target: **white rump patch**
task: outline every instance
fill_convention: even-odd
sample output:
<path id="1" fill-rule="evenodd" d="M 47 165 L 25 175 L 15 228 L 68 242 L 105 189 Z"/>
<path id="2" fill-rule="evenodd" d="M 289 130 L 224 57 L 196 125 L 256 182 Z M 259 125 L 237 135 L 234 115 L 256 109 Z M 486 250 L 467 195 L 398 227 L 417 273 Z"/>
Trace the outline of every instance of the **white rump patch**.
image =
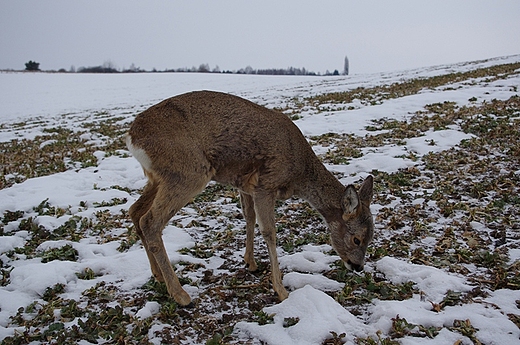
<path id="1" fill-rule="evenodd" d="M 151 170 L 151 166 L 152 164 L 151 160 L 144 150 L 138 147 L 133 145 L 130 134 L 128 133 L 124 136 L 126 136 L 126 143 L 127 147 L 132 154 L 142 166 L 145 170 Z"/>

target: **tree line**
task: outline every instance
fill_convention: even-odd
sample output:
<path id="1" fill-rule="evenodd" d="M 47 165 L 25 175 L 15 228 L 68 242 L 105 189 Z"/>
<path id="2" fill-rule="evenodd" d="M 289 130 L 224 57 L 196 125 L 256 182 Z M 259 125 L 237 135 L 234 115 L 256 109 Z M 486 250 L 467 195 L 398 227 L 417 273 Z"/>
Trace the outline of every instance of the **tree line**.
<path id="1" fill-rule="evenodd" d="M 214 73 L 237 74 L 260 75 L 275 75 L 298 76 L 318 76 L 322 74 L 307 70 L 306 68 L 291 67 L 285 68 L 255 69 L 250 66 L 236 70 L 221 70 L 218 65 L 212 68 L 207 64 L 202 64 L 198 67 L 194 66 L 190 68 L 185 67 L 173 69 L 158 70 L 154 68 L 151 70 L 146 70 L 131 64 L 129 68 L 119 69 L 112 62 L 108 61 L 103 64 L 98 66 L 82 67 L 76 69 L 73 65 L 67 70 L 63 68 L 56 71 L 50 71 L 48 72 L 71 73 L 160 73 L 162 72 L 169 73 L 173 72 L 178 73 Z M 39 63 L 32 60 L 25 64 L 27 71 L 40 71 Z M 327 70 L 324 75 L 339 75 L 338 69 L 331 72 Z"/>

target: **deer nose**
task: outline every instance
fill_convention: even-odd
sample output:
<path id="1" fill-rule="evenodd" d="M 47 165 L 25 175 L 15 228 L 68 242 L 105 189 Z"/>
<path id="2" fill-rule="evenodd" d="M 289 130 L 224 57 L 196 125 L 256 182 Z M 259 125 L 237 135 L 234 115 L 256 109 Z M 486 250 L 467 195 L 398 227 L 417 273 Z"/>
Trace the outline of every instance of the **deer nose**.
<path id="1" fill-rule="evenodd" d="M 353 263 L 349 260 L 348 263 L 352 268 L 354 270 L 357 272 L 359 272 L 363 271 L 363 265 L 361 265 Z"/>
<path id="2" fill-rule="evenodd" d="M 359 272 L 363 271 L 363 265 L 361 265 L 353 264 L 352 266 L 355 271 L 358 272 Z"/>

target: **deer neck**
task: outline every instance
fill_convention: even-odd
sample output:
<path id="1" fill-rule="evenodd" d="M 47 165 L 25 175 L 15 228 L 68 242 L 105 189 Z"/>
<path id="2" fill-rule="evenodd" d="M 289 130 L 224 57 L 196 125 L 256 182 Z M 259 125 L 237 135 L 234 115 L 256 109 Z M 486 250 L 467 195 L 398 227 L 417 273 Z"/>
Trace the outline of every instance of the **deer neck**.
<path id="1" fill-rule="evenodd" d="M 325 219 L 328 223 L 337 220 L 338 214 L 341 215 L 341 200 L 344 194 L 345 188 L 321 162 L 310 169 L 307 174 L 297 193 L 297 196 L 302 198 L 309 202 Z"/>

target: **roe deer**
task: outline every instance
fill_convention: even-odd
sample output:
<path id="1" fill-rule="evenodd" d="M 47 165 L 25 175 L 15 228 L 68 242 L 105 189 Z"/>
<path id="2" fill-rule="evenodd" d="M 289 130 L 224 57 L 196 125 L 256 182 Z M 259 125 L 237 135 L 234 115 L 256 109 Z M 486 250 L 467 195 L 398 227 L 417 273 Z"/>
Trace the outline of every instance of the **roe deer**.
<path id="1" fill-rule="evenodd" d="M 373 177 L 368 175 L 357 193 L 353 185 L 343 186 L 324 166 L 298 128 L 287 116 L 238 97 L 218 92 L 200 91 L 171 97 L 137 115 L 126 137 L 127 146 L 142 166 L 148 181 L 139 199 L 131 206 L 129 213 L 148 256 L 153 274 L 157 280 L 165 282 L 169 293 L 183 307 L 191 303 L 190 297 L 182 287 L 169 260 L 162 239 L 162 231 L 168 221 L 212 180 L 238 188 L 246 224 L 246 239 L 245 262 L 251 272 L 257 269 L 253 253 L 254 224 L 258 220 L 260 231 L 266 241 L 270 260 L 272 286 L 281 301 L 289 296 L 283 285 L 276 251 L 275 200 L 297 196 L 306 200 L 321 213 L 330 229 L 332 246 L 347 266 L 359 271 L 363 269 L 365 252 L 372 239 L 374 226 L 369 206 L 373 195 Z"/>

